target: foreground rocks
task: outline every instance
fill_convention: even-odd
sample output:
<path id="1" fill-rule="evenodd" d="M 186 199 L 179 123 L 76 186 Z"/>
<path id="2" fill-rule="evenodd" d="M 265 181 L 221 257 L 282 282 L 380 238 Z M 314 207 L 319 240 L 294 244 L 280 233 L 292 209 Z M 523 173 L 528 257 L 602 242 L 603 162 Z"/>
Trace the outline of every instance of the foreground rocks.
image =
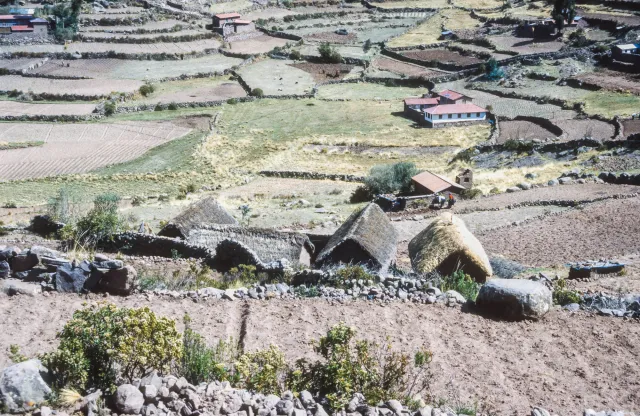
<path id="1" fill-rule="evenodd" d="M 493 279 L 481 287 L 476 302 L 478 309 L 489 314 L 495 315 L 509 319 L 517 320 L 526 319 L 538 319 L 545 315 L 550 309 L 553 304 L 552 293 L 544 284 L 532 280 L 514 279 Z"/>
<path id="2" fill-rule="evenodd" d="M 9 412 L 15 413 L 28 411 L 33 409 L 47 400 L 52 391 L 43 378 L 47 376 L 47 370 L 38 359 L 33 359 L 5 368 L 0 377 L 0 399 Z"/>

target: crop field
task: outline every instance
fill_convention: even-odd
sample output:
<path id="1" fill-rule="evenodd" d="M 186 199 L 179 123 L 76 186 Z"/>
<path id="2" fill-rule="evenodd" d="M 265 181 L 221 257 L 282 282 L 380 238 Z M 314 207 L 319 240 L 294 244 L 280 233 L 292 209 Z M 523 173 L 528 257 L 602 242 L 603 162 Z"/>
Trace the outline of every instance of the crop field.
<path id="1" fill-rule="evenodd" d="M 206 33 L 201 30 L 181 30 L 183 31 L 168 33 L 133 34 L 112 33 L 100 32 L 91 32 L 83 34 L 83 40 L 88 40 L 100 42 L 104 39 L 116 39 L 120 41 L 129 40 L 133 43 L 139 39 L 154 39 L 159 37 L 168 38 L 178 38 L 182 36 L 195 35 Z"/>
<path id="2" fill-rule="evenodd" d="M 0 88 L 6 91 L 17 90 L 25 93 L 30 92 L 37 94 L 49 94 L 58 95 L 71 94 L 89 97 L 106 96 L 113 92 L 118 92 L 129 93 L 137 91 L 143 83 L 135 80 L 113 80 L 108 83 L 85 79 L 79 80 L 50 79 L 11 75 L 7 76 L 0 76 Z"/>
<path id="3" fill-rule="evenodd" d="M 523 140 L 521 141 L 554 139 L 556 135 L 550 131 L 539 125 L 528 121 L 512 121 L 499 121 L 500 135 L 498 139 L 498 143 L 503 143 L 509 140 Z"/>
<path id="4" fill-rule="evenodd" d="M 624 134 L 624 136 L 626 139 L 629 135 L 636 134 L 640 133 L 640 120 L 624 120 L 622 122 Z"/>
<path id="5" fill-rule="evenodd" d="M 263 35 L 261 36 L 255 37 L 248 39 L 229 43 L 228 48 L 227 48 L 230 52 L 244 54 L 259 54 L 268 52 L 277 47 L 284 47 L 287 43 L 292 42 L 285 39 Z"/>
<path id="6" fill-rule="evenodd" d="M 47 115 L 51 116 L 66 115 L 72 115 L 79 116 L 91 114 L 95 108 L 95 104 L 35 104 L 11 101 L 0 101 L 0 117 L 12 116 L 16 117 L 26 115 Z"/>
<path id="7" fill-rule="evenodd" d="M 130 106 L 142 104 L 151 104 L 160 103 L 167 104 L 172 103 L 213 101 L 226 100 L 230 98 L 238 98 L 246 96 L 246 92 L 238 82 L 229 80 L 228 77 L 198 78 L 189 80 L 171 81 L 154 84 L 155 90 L 154 92 L 145 97 L 140 96 L 134 101 L 127 101 L 125 105 Z"/>
<path id="8" fill-rule="evenodd" d="M 43 58 L 20 58 L 16 59 L 0 59 L 0 68 L 4 68 L 8 70 L 14 70 L 18 71 L 20 70 L 27 69 L 31 66 L 42 62 Z"/>
<path id="9" fill-rule="evenodd" d="M 585 113 L 590 114 L 598 114 L 607 117 L 612 118 L 616 116 L 620 116 L 627 117 L 638 113 L 640 108 L 640 96 L 631 94 L 625 94 L 597 91 L 589 93 L 584 99 L 585 104 Z"/>
<path id="10" fill-rule="evenodd" d="M 442 75 L 445 73 L 435 70 L 426 68 L 421 66 L 392 59 L 385 56 L 381 56 L 372 61 L 372 67 L 379 70 L 391 72 L 396 74 L 414 78 L 427 78 L 434 76 Z"/>
<path id="11" fill-rule="evenodd" d="M 222 72 L 242 62 L 240 58 L 227 57 L 221 54 L 214 54 L 201 57 L 174 61 L 168 61 L 105 59 L 88 59 L 68 61 L 51 60 L 28 73 L 72 77 L 83 77 L 117 79 L 149 80 L 176 77 L 183 75 L 194 75 L 202 73 Z"/>
<path id="12" fill-rule="evenodd" d="M 516 93 L 520 96 L 537 98 L 546 97 L 574 102 L 580 102 L 593 92 L 586 89 L 557 85 L 554 81 L 527 80 L 518 84 L 518 88 L 511 88 L 493 83 L 481 83 L 482 89 L 493 91 L 507 93 Z"/>
<path id="13" fill-rule="evenodd" d="M 410 50 L 401 52 L 402 55 L 408 58 L 415 59 L 429 63 L 439 62 L 463 66 L 483 63 L 484 61 L 473 56 L 463 55 L 457 52 L 444 49 L 426 49 L 424 50 Z"/>
<path id="14" fill-rule="evenodd" d="M 600 140 L 611 140 L 615 133 L 615 126 L 612 124 L 597 120 L 588 120 L 553 120 L 553 123 L 562 129 L 567 136 L 566 140 L 577 140 L 586 137 L 591 137 Z"/>
<path id="15" fill-rule="evenodd" d="M 487 36 L 487 39 L 496 46 L 497 51 L 505 51 L 516 52 L 521 55 L 525 55 L 548 52 L 558 52 L 565 44 L 556 40 L 541 42 L 526 38 L 521 38 L 511 35 L 497 35 L 495 36 Z"/>
<path id="16" fill-rule="evenodd" d="M 605 90 L 609 91 L 626 93 L 628 92 L 636 95 L 640 95 L 640 78 L 638 75 L 634 76 L 630 74 L 607 70 L 599 70 L 601 71 L 581 74 L 574 78 L 588 84 L 597 86 Z"/>
<path id="17" fill-rule="evenodd" d="M 104 33 L 108 32 L 119 33 L 131 33 L 137 29 L 152 30 L 168 30 L 173 28 L 178 25 L 182 27 L 189 26 L 184 21 L 173 19 L 165 19 L 167 20 L 151 21 L 147 22 L 142 25 L 136 26 L 127 25 L 125 26 L 110 26 L 106 27 L 102 26 L 84 26 L 78 29 L 80 33 Z"/>
<path id="18" fill-rule="evenodd" d="M 67 49 L 62 45 L 53 44 L 17 46 L 15 45 L 3 46 L 3 51 L 11 53 L 16 52 L 41 53 L 60 53 L 65 52 L 85 54 L 86 53 L 104 53 L 112 51 L 115 53 L 130 54 L 187 54 L 193 52 L 204 52 L 210 50 L 219 48 L 221 46 L 219 41 L 215 39 L 206 39 L 189 42 L 138 44 L 105 43 L 91 42 L 75 42 L 68 45 Z"/>
<path id="19" fill-rule="evenodd" d="M 151 148 L 185 135 L 190 132 L 189 128 L 178 126 L 168 122 L 125 122 L 119 123 L 66 124 L 32 123 L 1 123 L 0 142 L 17 142 L 44 141 L 44 146 L 0 151 L 0 181 L 48 177 L 58 175 L 88 172 L 97 168 L 138 158 Z"/>
<path id="20" fill-rule="evenodd" d="M 318 88 L 318 98 L 325 99 L 338 99 L 361 100 L 397 100 L 421 94 L 415 88 L 401 87 L 390 87 L 380 84 L 360 82 L 355 84 L 335 84 L 322 86 Z"/>
<path id="21" fill-rule="evenodd" d="M 290 66 L 300 69 L 311 74 L 316 82 L 346 79 L 357 77 L 362 73 L 363 69 L 364 68 L 348 64 L 332 64 L 312 63 L 307 62 L 303 63 L 298 63 L 290 64 Z"/>
<path id="22" fill-rule="evenodd" d="M 473 102 L 484 107 L 491 106 L 493 113 L 499 116 L 509 118 L 513 118 L 517 116 L 532 116 L 553 119 L 574 119 L 578 114 L 572 110 L 566 110 L 556 105 L 548 104 L 539 104 L 530 100 L 507 98 L 503 98 L 486 92 L 465 88 L 465 82 L 456 81 L 454 82 L 437 84 L 436 90 L 452 89 L 465 94 L 473 98 Z"/>
<path id="23" fill-rule="evenodd" d="M 260 88 L 267 95 L 280 95 L 295 94 L 300 95 L 310 93 L 315 82 L 313 76 L 309 73 L 292 65 L 294 61 L 266 59 L 252 65 L 243 67 L 238 72 L 245 82 L 249 85 L 251 89 Z"/>
<path id="24" fill-rule="evenodd" d="M 469 12 L 457 9 L 446 9 L 440 11 L 421 24 L 405 33 L 389 41 L 386 46 L 392 47 L 405 47 L 426 44 L 432 44 L 442 42 L 439 38 L 443 27 L 455 31 L 472 31 L 482 26 L 480 21 L 473 18 Z"/>
<path id="25" fill-rule="evenodd" d="M 514 55 L 501 53 L 496 52 L 492 49 L 480 46 L 474 44 L 470 44 L 457 42 L 452 45 L 470 53 L 477 54 L 488 54 L 495 59 L 499 61 L 510 58 Z"/>
<path id="26" fill-rule="evenodd" d="M 209 11 L 213 14 L 229 12 L 241 12 L 248 9 L 252 8 L 254 4 L 250 1 L 246 0 L 236 0 L 232 1 L 216 3 L 213 3 L 209 9 Z"/>

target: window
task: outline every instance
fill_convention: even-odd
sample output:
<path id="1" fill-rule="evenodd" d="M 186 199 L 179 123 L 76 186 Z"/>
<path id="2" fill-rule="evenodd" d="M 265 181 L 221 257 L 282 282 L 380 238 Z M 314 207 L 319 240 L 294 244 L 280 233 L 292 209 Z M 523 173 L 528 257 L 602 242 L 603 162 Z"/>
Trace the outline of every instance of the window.
<path id="1" fill-rule="evenodd" d="M 469 182 L 469 178 L 464 178 L 464 182 L 467 183 L 465 182 Z"/>
<path id="2" fill-rule="evenodd" d="M 477 113 L 477 117 L 481 117 L 481 113 Z"/>
<path id="3" fill-rule="evenodd" d="M 452 114 L 448 114 L 448 118 L 451 119 L 452 118 Z"/>
<path id="4" fill-rule="evenodd" d="M 441 115 L 438 117 L 441 119 L 444 117 Z"/>
<path id="5" fill-rule="evenodd" d="M 473 115 L 471 113 L 467 113 L 467 117 L 469 118 Z"/>
<path id="6" fill-rule="evenodd" d="M 462 118 L 462 115 L 460 114 L 457 115 L 458 118 Z"/>

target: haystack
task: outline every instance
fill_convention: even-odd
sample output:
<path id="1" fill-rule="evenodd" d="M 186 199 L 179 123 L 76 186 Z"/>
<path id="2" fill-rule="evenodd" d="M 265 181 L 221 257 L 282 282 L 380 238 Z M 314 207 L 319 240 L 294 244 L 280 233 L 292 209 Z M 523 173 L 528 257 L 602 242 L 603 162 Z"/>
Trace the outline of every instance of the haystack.
<path id="1" fill-rule="evenodd" d="M 363 209 L 351 215 L 347 220 L 333 235 L 316 259 L 316 265 L 320 267 L 333 264 L 359 264 L 375 270 L 385 271 L 395 258 L 398 234 L 387 216 L 377 204 L 371 203 Z"/>
<path id="2" fill-rule="evenodd" d="M 475 281 L 483 283 L 492 276 L 492 269 L 487 256 L 480 242 L 466 227 L 461 219 L 449 213 L 445 213 L 439 217 L 409 242 L 409 255 L 415 272 L 426 273 L 437 271 L 444 275 L 448 275 L 460 269 L 471 276 Z"/>
<path id="3" fill-rule="evenodd" d="M 191 244 L 208 248 L 215 252 L 214 260 L 216 269 L 222 271 L 240 264 L 251 264 L 262 267 L 268 263 L 284 259 L 295 265 L 310 266 L 314 248 L 308 237 L 304 234 L 293 232 L 281 232 L 273 230 L 256 228 L 247 228 L 230 225 L 206 224 L 192 230 L 186 240 Z"/>
<path id="4" fill-rule="evenodd" d="M 160 231 L 158 235 L 168 237 L 186 239 L 192 230 L 204 224 L 223 224 L 238 225 L 237 220 L 212 197 L 208 197 L 194 203 L 177 216 Z"/>

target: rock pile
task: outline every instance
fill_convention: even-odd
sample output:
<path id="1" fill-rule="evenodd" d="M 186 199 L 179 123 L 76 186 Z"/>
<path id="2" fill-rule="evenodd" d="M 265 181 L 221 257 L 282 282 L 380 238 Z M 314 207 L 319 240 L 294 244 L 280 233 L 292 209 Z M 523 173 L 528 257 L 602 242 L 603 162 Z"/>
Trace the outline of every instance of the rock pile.
<path id="1" fill-rule="evenodd" d="M 97 291 L 120 295 L 128 295 L 133 291 L 136 274 L 134 267 L 124 265 L 121 260 L 112 260 L 103 255 L 97 254 L 92 263 L 86 260 L 81 262 L 64 257 L 60 252 L 40 246 L 34 246 L 24 251 L 17 247 L 0 246 L 0 278 L 12 278 L 12 281 L 8 281 L 3 284 L 4 291 L 10 294 L 17 293 L 25 293 L 26 287 L 15 282 L 22 282 L 39 283 L 42 289 L 76 293 L 92 291 Z"/>

